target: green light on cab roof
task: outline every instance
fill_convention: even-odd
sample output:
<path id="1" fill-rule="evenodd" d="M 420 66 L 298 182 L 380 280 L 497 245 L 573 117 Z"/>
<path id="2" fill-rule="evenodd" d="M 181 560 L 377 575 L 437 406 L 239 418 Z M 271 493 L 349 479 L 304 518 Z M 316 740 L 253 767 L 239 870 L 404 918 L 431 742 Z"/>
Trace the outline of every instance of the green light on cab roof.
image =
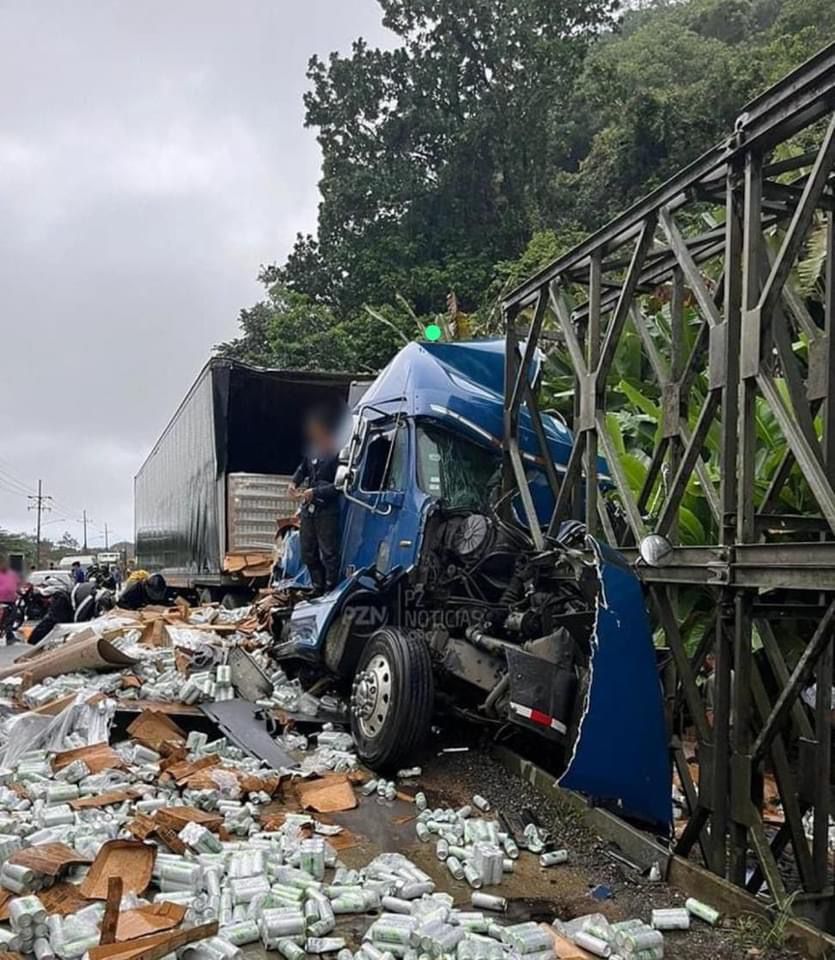
<path id="1" fill-rule="evenodd" d="M 433 323 L 425 326 L 424 334 L 426 339 L 433 342 L 442 338 L 442 331 L 439 325 Z"/>

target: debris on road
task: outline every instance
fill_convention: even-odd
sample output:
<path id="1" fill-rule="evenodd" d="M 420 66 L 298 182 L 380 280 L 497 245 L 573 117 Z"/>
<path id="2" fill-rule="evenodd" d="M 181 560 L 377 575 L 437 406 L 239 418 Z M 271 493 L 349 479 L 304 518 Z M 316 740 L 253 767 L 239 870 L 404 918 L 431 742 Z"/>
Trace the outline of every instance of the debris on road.
<path id="1" fill-rule="evenodd" d="M 241 960 L 243 947 L 254 943 L 289 960 L 338 953 L 338 960 L 442 960 L 585 960 L 595 956 L 633 960 L 660 960 L 668 940 L 688 935 L 692 916 L 714 924 L 719 916 L 708 905 L 689 900 L 685 909 L 657 909 L 644 919 L 610 922 L 602 913 L 564 920 L 552 910 L 553 925 L 520 917 L 511 882 L 521 863 L 543 879 L 571 868 L 572 856 L 563 839 L 524 804 L 509 810 L 487 788 L 457 804 L 430 804 L 425 787 L 408 794 L 397 782 L 407 780 L 411 791 L 424 772 L 418 766 L 400 770 L 395 781 L 371 776 L 361 768 L 349 733 L 317 720 L 312 734 L 280 719 L 291 704 L 310 724 L 324 699 L 311 696 L 268 663 L 268 639 L 248 628 L 245 613 L 179 607 L 100 617 L 79 631 L 61 628 L 37 651 L 25 651 L 2 682 L 8 714 L 0 723 L 0 940 L 5 950 L 45 960 L 156 960 L 176 953 L 181 960 Z M 414 832 L 417 842 L 398 850 L 373 849 L 360 861 L 365 840 L 341 819 L 362 813 L 374 803 L 375 818 Z M 70 673 L 50 678 L 38 670 L 39 662 L 77 657 L 82 646 L 86 652 L 117 651 L 112 663 L 88 658 Z M 241 698 L 230 656 L 233 649 L 245 653 L 242 685 L 267 680 L 260 707 Z M 277 752 L 274 766 L 260 757 L 253 731 L 259 723 Z M 229 710 L 243 706 L 246 730 Z M 340 712 L 332 697 L 324 713 Z M 231 630 L 206 630 L 209 624 L 232 626 Z"/>

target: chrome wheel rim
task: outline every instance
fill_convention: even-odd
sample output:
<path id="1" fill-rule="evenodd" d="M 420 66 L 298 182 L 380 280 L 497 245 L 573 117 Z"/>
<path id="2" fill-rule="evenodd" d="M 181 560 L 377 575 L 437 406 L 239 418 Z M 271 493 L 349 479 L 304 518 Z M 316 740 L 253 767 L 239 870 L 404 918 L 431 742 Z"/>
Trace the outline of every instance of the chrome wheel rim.
<path id="1" fill-rule="evenodd" d="M 390 665 L 386 657 L 377 653 L 369 662 L 364 669 L 356 675 L 353 686 L 351 706 L 361 733 L 368 738 L 377 738 L 384 726 L 391 706 L 392 674 Z"/>

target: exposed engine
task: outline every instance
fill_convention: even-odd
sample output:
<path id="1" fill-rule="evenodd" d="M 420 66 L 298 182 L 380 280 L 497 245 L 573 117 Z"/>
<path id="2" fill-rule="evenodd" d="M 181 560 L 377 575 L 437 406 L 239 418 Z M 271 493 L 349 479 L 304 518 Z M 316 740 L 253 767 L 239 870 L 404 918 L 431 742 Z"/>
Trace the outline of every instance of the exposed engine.
<path id="1" fill-rule="evenodd" d="M 492 512 L 446 511 L 439 507 L 428 523 L 420 562 L 412 583 L 416 596 L 411 608 L 425 615 L 421 627 L 425 630 L 436 665 L 454 690 L 453 707 L 483 719 L 512 720 L 561 738 L 568 736 L 573 725 L 578 693 L 584 681 L 589 657 L 597 582 L 595 572 L 571 545 L 571 534 L 583 533 L 579 527 L 539 552 L 526 532 Z"/>

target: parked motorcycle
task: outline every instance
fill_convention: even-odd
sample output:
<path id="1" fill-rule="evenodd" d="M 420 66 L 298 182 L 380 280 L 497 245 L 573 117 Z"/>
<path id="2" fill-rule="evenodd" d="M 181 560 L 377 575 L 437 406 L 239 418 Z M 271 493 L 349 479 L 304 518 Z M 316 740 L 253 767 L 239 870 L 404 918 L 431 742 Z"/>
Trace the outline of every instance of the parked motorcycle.
<path id="1" fill-rule="evenodd" d="M 26 600 L 24 594 L 25 590 L 20 590 L 15 601 L 0 604 L 0 642 L 10 643 L 15 641 L 15 631 L 19 629 L 26 619 Z"/>

